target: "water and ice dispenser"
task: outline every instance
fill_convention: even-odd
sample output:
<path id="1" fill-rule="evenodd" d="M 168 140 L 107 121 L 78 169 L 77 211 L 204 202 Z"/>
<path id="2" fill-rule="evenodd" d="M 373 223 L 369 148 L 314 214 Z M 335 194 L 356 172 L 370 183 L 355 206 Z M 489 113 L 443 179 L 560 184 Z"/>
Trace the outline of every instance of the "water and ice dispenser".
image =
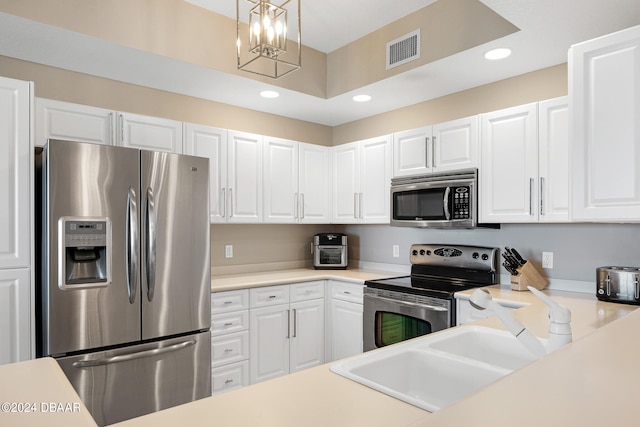
<path id="1" fill-rule="evenodd" d="M 66 289 L 107 286 L 111 283 L 111 222 L 106 218 L 76 218 L 64 217 L 59 219 L 59 239 L 60 247 L 58 252 L 59 260 L 59 285 L 60 289 Z"/>

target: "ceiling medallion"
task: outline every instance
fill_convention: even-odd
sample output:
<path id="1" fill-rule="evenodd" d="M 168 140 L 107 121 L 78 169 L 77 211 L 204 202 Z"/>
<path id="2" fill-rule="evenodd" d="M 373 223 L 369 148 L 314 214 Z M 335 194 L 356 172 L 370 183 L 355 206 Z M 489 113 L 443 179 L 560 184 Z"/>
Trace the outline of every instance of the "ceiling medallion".
<path id="1" fill-rule="evenodd" d="M 236 0 L 237 22 L 237 69 L 276 79 L 295 71 L 301 67 L 301 51 L 300 0 Z M 244 19 L 249 21 L 240 21 Z"/>

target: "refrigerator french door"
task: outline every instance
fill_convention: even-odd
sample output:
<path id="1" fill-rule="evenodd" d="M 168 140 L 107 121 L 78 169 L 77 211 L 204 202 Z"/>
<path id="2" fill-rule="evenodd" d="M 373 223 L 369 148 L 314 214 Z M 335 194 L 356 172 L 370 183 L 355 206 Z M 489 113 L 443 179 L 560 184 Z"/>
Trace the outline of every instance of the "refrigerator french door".
<path id="1" fill-rule="evenodd" d="M 45 146 L 42 159 L 42 269 L 39 290 L 38 355 L 56 357 L 98 424 L 108 424 L 210 395 L 210 261 L 208 203 L 208 159 L 120 147 L 51 140 Z M 132 392 L 154 397 L 134 399 L 136 406 L 122 396 Z"/>

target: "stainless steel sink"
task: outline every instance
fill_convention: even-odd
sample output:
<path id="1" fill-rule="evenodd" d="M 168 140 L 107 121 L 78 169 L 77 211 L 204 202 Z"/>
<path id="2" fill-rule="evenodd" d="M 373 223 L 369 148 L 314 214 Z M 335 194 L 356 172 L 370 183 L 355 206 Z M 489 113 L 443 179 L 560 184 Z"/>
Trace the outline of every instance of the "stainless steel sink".
<path id="1" fill-rule="evenodd" d="M 433 412 L 493 382 L 515 370 L 535 360 L 518 340 L 508 332 L 485 327 L 463 326 L 370 352 L 334 364 L 330 367 L 333 372 L 376 390 L 426 410 Z"/>

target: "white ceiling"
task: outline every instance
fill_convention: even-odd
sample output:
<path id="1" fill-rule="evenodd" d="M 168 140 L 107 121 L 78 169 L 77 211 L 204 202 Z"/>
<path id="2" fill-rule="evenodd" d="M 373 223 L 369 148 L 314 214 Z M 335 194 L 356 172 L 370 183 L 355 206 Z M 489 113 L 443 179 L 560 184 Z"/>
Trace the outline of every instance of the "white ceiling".
<path id="1" fill-rule="evenodd" d="M 522 30 L 503 38 L 330 99 L 319 98 L 265 84 L 248 78 L 228 74 L 150 53 L 128 48 L 106 41 L 6 14 L 0 12 L 0 55 L 12 57 L 98 76 L 322 124 L 333 126 L 403 107 L 531 71 L 567 62 L 567 48 L 573 44 L 628 27 L 640 24 L 640 0 L 480 0 Z M 329 52 L 434 1 L 426 0 L 302 0 L 302 27 L 304 44 L 322 51 Z M 235 18 L 235 0 L 188 0 L 210 7 Z M 508 59 L 496 62 L 485 61 L 483 53 L 492 47 L 510 47 L 514 52 Z M 274 100 L 262 99 L 257 93 L 268 88 L 278 90 L 282 95 Z M 369 103 L 355 104 L 351 98 L 355 93 L 369 93 L 373 98 Z"/>

